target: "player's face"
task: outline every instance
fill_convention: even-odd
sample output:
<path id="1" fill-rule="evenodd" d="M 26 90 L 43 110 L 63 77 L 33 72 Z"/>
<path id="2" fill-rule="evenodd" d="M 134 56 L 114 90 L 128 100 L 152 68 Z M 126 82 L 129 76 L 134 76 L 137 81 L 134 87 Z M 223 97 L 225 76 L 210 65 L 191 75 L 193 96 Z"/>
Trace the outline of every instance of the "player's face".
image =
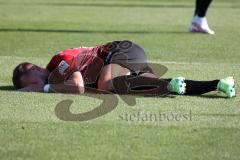
<path id="1" fill-rule="evenodd" d="M 48 74 L 49 76 L 49 71 L 47 69 L 43 68 L 40 67 L 32 64 L 31 64 L 27 66 L 26 70 L 27 70 L 25 75 L 23 76 L 22 76 L 21 80 L 24 87 L 35 84 L 38 85 L 43 85 L 47 82 Z"/>

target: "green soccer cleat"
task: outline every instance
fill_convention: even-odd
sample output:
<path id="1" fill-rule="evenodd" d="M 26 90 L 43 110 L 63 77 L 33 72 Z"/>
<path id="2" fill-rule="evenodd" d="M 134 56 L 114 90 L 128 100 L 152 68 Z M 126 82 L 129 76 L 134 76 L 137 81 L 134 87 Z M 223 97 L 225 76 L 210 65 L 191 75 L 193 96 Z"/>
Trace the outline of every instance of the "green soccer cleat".
<path id="1" fill-rule="evenodd" d="M 170 92 L 172 92 L 177 93 L 183 95 L 181 94 L 185 94 L 186 90 L 186 83 L 184 82 L 185 78 L 183 77 L 175 77 L 177 78 L 173 78 L 170 82 L 168 86 Z"/>
<path id="2" fill-rule="evenodd" d="M 217 88 L 218 90 L 223 92 L 230 98 L 236 96 L 234 85 L 234 81 L 233 77 L 227 77 L 225 78 L 220 80 L 217 86 Z"/>

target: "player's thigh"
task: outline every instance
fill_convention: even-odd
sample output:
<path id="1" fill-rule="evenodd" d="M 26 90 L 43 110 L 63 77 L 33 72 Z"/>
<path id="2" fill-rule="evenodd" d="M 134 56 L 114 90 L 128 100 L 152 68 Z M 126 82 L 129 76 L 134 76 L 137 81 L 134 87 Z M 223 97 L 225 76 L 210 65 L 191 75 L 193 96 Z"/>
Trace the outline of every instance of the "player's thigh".
<path id="1" fill-rule="evenodd" d="M 110 91 L 113 91 L 113 87 L 112 80 L 113 79 L 116 77 L 130 74 L 130 70 L 117 64 L 109 64 L 105 66 L 104 65 L 103 69 L 102 69 L 99 77 L 97 87 L 98 85 L 98 89 Z"/>

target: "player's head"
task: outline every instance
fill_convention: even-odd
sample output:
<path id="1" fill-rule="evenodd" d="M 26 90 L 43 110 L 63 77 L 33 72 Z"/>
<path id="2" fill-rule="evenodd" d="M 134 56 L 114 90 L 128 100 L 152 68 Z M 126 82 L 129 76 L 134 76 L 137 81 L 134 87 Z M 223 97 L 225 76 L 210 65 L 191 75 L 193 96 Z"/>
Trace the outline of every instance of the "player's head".
<path id="1" fill-rule="evenodd" d="M 14 69 L 13 74 L 12 80 L 14 85 L 17 89 L 23 88 L 29 85 L 34 84 L 44 85 L 46 83 L 49 73 L 49 72 L 47 69 L 43 68 L 40 67 L 31 63 L 25 62 L 20 64 Z"/>

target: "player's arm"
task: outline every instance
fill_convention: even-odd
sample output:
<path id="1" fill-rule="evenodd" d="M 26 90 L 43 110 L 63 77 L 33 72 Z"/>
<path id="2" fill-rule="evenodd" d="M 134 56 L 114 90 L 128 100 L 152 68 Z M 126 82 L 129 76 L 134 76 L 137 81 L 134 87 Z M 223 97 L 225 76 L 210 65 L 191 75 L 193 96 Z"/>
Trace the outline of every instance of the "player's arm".
<path id="1" fill-rule="evenodd" d="M 82 75 L 79 71 L 74 71 L 76 72 L 73 72 L 69 79 L 62 83 L 56 84 L 48 84 L 48 88 L 47 89 L 49 92 L 64 93 L 82 94 L 85 92 L 84 83 Z M 43 87 L 46 89 L 46 85 Z M 46 90 L 44 91 L 47 92 Z"/>
<path id="2" fill-rule="evenodd" d="M 71 75 L 67 80 L 61 83 L 55 84 L 47 84 L 43 86 L 43 85 L 34 84 L 21 89 L 18 91 L 33 92 L 44 92 L 61 93 L 67 93 L 78 94 L 82 94 L 85 92 L 84 83 L 82 76 L 82 74 L 78 71 L 76 71 L 71 74 Z"/>

